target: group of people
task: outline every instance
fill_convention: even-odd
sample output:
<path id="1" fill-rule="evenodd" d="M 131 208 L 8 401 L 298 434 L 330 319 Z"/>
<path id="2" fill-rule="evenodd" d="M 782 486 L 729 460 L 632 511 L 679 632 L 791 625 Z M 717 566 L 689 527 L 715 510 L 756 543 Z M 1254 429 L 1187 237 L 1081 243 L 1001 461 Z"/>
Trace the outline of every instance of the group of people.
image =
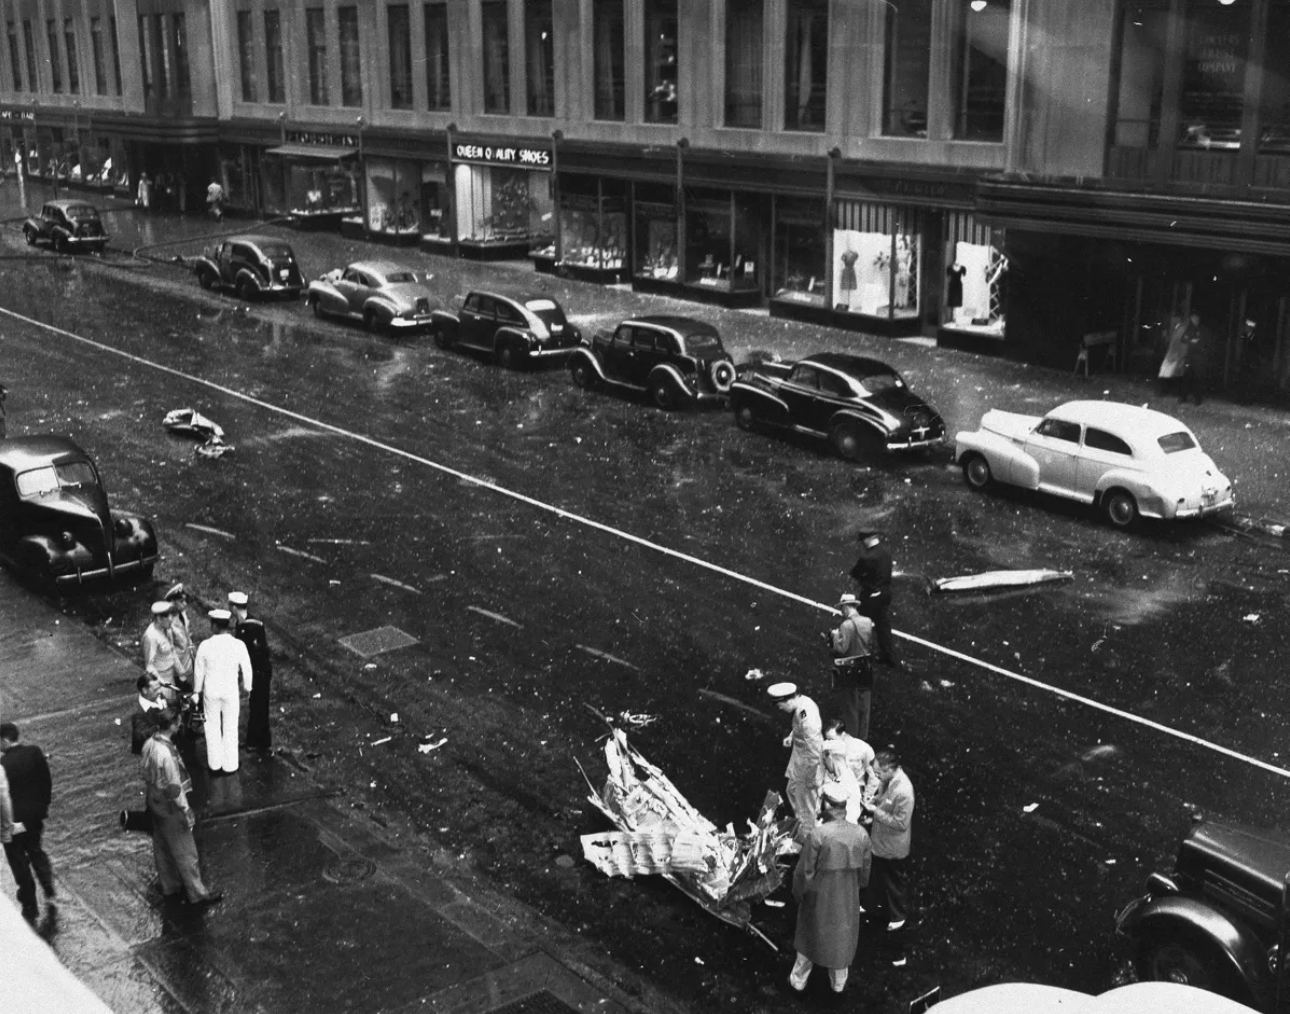
<path id="1" fill-rule="evenodd" d="M 861 556 L 851 571 L 860 593 L 843 595 L 838 604 L 840 624 L 826 636 L 833 655 L 830 675 L 834 716 L 823 723 L 818 705 L 791 682 L 770 685 L 768 694 L 792 719 L 791 731 L 782 744 L 790 750 L 785 794 L 797 820 L 801 851 L 792 880 L 798 908 L 795 938 L 796 960 L 788 981 L 795 991 L 804 991 L 814 965 L 827 969 L 832 991 L 842 992 L 857 951 L 862 915 L 878 933 L 895 933 L 905 926 L 907 914 L 906 866 L 911 847 L 914 789 L 894 749 L 874 750 L 868 743 L 875 661 L 903 669 L 894 653 L 890 623 L 892 560 L 878 532 L 861 531 Z M 903 965 L 907 961 L 902 947 L 892 951 L 892 964 Z"/>

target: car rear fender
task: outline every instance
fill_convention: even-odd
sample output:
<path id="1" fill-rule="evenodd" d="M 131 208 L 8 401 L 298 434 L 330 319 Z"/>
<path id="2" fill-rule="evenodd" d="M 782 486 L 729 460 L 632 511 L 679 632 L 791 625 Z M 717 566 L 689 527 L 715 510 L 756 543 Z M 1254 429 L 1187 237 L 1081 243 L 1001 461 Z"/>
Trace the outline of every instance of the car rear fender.
<path id="1" fill-rule="evenodd" d="M 593 349 L 585 345 L 575 348 L 571 353 L 567 364 L 570 369 L 579 361 L 584 361 L 602 381 L 607 380 L 600 358 Z"/>
<path id="2" fill-rule="evenodd" d="M 455 312 L 441 308 L 433 311 L 431 315 L 431 325 L 443 333 L 454 337 L 458 334 L 460 323 L 459 315 Z"/>
<path id="3" fill-rule="evenodd" d="M 1220 911 L 1198 899 L 1177 894 L 1144 897 L 1123 912 L 1117 921 L 1117 931 L 1135 940 L 1182 938 L 1207 942 L 1223 965 L 1221 971 L 1238 977 L 1245 982 L 1256 985 L 1266 980 L 1269 974 L 1265 949 L 1253 933 Z"/>
<path id="4" fill-rule="evenodd" d="M 955 438 L 955 461 L 960 463 L 968 453 L 978 453 L 986 459 L 996 479 L 1032 490 L 1038 488 L 1039 464 L 1010 439 L 989 431 L 979 430 L 974 432 L 960 431 Z"/>
<path id="5" fill-rule="evenodd" d="M 848 408 L 837 412 L 830 418 L 830 430 L 840 423 L 849 421 L 859 423 L 872 429 L 885 441 L 889 434 L 889 429 L 877 412 L 869 413 L 858 409 Z"/>
<path id="6" fill-rule="evenodd" d="M 695 385 L 683 375 L 675 365 L 668 363 L 656 365 L 651 371 L 649 378 L 651 385 L 656 382 L 662 377 L 666 377 L 686 398 L 693 398 L 696 394 Z"/>
<path id="7" fill-rule="evenodd" d="M 531 332 L 513 327 L 501 327 L 495 332 L 494 347 L 498 348 L 505 344 L 512 344 L 526 351 L 530 350 L 536 342 Z"/>
<path id="8" fill-rule="evenodd" d="M 375 295 L 368 298 L 363 305 L 365 316 L 368 311 L 375 312 L 380 320 L 388 321 L 398 316 L 401 311 L 400 307 L 392 300 L 387 297 L 379 295 Z"/>
<path id="9" fill-rule="evenodd" d="M 743 380 L 737 380 L 732 384 L 729 394 L 732 405 L 745 404 L 752 405 L 759 418 L 772 422 L 782 424 L 787 420 L 789 413 L 787 403 L 775 394 L 758 384 Z"/>
<path id="10" fill-rule="evenodd" d="M 1164 516 L 1165 504 L 1161 494 L 1144 481 L 1141 473 L 1123 469 L 1110 469 L 1102 475 L 1096 485 L 1094 496 L 1095 503 L 1100 503 L 1104 494 L 1111 489 L 1123 489 L 1132 494 L 1137 504 L 1139 514 L 1149 517 L 1158 518 Z"/>
<path id="11" fill-rule="evenodd" d="M 249 279 L 257 291 L 263 291 L 264 287 L 264 280 L 255 272 L 248 268 L 242 268 L 238 272 L 234 280 L 234 287 L 239 286 L 244 278 Z"/>
<path id="12" fill-rule="evenodd" d="M 217 262 L 204 254 L 192 259 L 191 263 L 194 273 L 199 275 L 204 272 L 210 272 L 218 279 L 221 273 Z"/>

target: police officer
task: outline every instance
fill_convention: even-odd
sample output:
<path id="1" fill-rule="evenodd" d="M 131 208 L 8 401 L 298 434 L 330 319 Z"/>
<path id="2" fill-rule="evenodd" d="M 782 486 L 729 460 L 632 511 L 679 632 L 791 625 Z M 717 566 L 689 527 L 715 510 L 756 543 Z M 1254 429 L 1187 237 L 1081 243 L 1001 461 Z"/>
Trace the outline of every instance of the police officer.
<path id="1" fill-rule="evenodd" d="M 252 665 L 253 681 L 249 701 L 246 746 L 265 753 L 271 749 L 271 733 L 269 715 L 272 666 L 265 625 L 261 620 L 251 617 L 248 612 L 249 596 L 246 592 L 234 591 L 227 596 L 234 621 L 234 634 L 246 647 Z"/>
<path id="2" fill-rule="evenodd" d="M 895 654 L 889 613 L 892 597 L 893 560 L 878 531 L 862 530 L 856 536 L 862 546 L 860 556 L 849 574 L 858 584 L 861 613 L 873 621 L 876 638 L 878 660 L 899 670 L 904 667 Z"/>
<path id="3" fill-rule="evenodd" d="M 803 841 L 816 824 L 820 800 L 820 790 L 823 783 L 822 760 L 822 723 L 818 707 L 814 701 L 800 693 L 795 683 L 783 682 L 769 686 L 767 693 L 780 709 L 792 715 L 791 733 L 783 741 L 783 746 L 792 750 L 785 773 L 787 779 L 786 796 L 799 822 L 797 839 Z"/>
<path id="4" fill-rule="evenodd" d="M 832 704 L 845 723 L 846 731 L 858 740 L 868 740 L 873 682 L 873 667 L 874 623 L 860 613 L 860 602 L 854 594 L 845 593 L 837 605 L 843 620 L 829 635 L 834 656 L 831 675 L 832 683 Z"/>

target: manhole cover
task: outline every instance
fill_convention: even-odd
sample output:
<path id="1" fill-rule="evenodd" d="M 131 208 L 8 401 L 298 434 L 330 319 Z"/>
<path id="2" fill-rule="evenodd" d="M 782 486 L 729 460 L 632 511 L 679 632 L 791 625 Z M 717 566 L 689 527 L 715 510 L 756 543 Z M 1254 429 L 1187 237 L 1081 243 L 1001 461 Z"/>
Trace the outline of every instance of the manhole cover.
<path id="1" fill-rule="evenodd" d="M 418 640 L 395 627 L 385 626 L 368 631 L 340 638 L 340 644 L 364 657 L 368 657 L 417 644 Z"/>
<path id="2" fill-rule="evenodd" d="M 560 1000 L 548 991 L 541 991 L 494 1009 L 489 1014 L 578 1014 L 577 1008 L 571 1006 Z"/>
<path id="3" fill-rule="evenodd" d="M 369 878 L 374 874 L 376 867 L 372 861 L 364 858 L 339 859 L 323 869 L 323 878 L 335 884 L 353 884 Z"/>

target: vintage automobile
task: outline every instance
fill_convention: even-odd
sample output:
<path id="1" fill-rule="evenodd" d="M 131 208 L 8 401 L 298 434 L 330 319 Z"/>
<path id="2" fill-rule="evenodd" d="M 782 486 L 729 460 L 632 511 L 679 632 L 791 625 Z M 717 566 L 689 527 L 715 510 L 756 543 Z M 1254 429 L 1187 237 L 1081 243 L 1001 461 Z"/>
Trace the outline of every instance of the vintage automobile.
<path id="1" fill-rule="evenodd" d="M 1207 989 L 1261 1009 L 1272 1011 L 1280 969 L 1279 948 L 1289 915 L 1284 904 L 1287 877 L 1290 873 L 1290 842 L 1276 833 L 1207 821 L 1198 823 L 1183 837 L 1172 874 L 1152 873 L 1148 878 L 1145 894 L 1129 903 L 1116 917 L 1116 932 L 1132 941 L 1136 974 L 1140 980 L 1172 981 Z"/>
<path id="2" fill-rule="evenodd" d="M 622 321 L 612 333 L 602 331 L 576 349 L 568 362 L 572 378 L 578 386 L 588 390 L 605 384 L 646 393 L 657 406 L 666 409 L 725 399 L 737 372 L 733 362 L 723 346 L 718 330 L 707 322 L 680 316 L 643 316 Z"/>
<path id="3" fill-rule="evenodd" d="M 158 557 L 158 544 L 151 522 L 136 515 L 112 510 L 92 459 L 69 438 L 53 434 L 17 437 L 0 441 L 0 561 L 42 588 L 77 585 L 97 579 L 147 579 L 151 574 Z"/>
<path id="4" fill-rule="evenodd" d="M 46 242 L 60 253 L 87 250 L 101 253 L 108 240 L 98 211 L 84 200 L 74 199 L 62 199 L 45 202 L 39 215 L 28 218 L 22 228 L 28 246 Z"/>
<path id="5" fill-rule="evenodd" d="M 204 289 L 232 289 L 241 300 L 248 301 L 271 296 L 285 296 L 297 299 L 304 287 L 303 276 L 291 247 L 284 240 L 262 235 L 242 235 L 222 239 L 192 261 L 192 269 Z"/>
<path id="6" fill-rule="evenodd" d="M 845 353 L 820 353 L 795 362 L 763 361 L 745 373 L 731 386 L 730 401 L 738 427 L 750 431 L 766 425 L 827 439 L 839 456 L 849 461 L 888 452 L 922 450 L 942 443 L 946 425 L 936 411 L 908 388 L 902 377 L 892 368 L 876 359 Z"/>
<path id="7" fill-rule="evenodd" d="M 460 300 L 456 312 L 444 308 L 433 312 L 431 326 L 436 344 L 443 349 L 462 347 L 485 353 L 506 369 L 518 370 L 545 360 L 565 358 L 581 339 L 580 329 L 568 322 L 561 306 L 549 296 L 538 294 L 509 296 L 491 292 L 473 291 Z"/>
<path id="8" fill-rule="evenodd" d="M 440 307 L 440 302 L 425 284 L 429 277 L 423 274 L 420 278 L 414 269 L 394 262 L 374 260 L 352 263 L 344 268 L 331 271 L 310 283 L 304 298 L 318 317 L 331 314 L 362 320 L 369 331 L 405 331 L 428 328 L 431 324 L 432 312 Z"/>
<path id="9" fill-rule="evenodd" d="M 1111 525 L 1122 529 L 1131 526 L 1139 516 L 1166 519 L 1203 517 L 1234 506 L 1233 486 L 1201 449 L 1193 433 L 1179 420 L 1147 408 L 1106 401 L 1073 401 L 1057 407 L 1042 418 L 997 410 L 986 412 L 977 431 L 956 434 L 955 457 L 969 486 L 980 491 L 996 481 L 1080 501 L 1098 507 Z"/>

